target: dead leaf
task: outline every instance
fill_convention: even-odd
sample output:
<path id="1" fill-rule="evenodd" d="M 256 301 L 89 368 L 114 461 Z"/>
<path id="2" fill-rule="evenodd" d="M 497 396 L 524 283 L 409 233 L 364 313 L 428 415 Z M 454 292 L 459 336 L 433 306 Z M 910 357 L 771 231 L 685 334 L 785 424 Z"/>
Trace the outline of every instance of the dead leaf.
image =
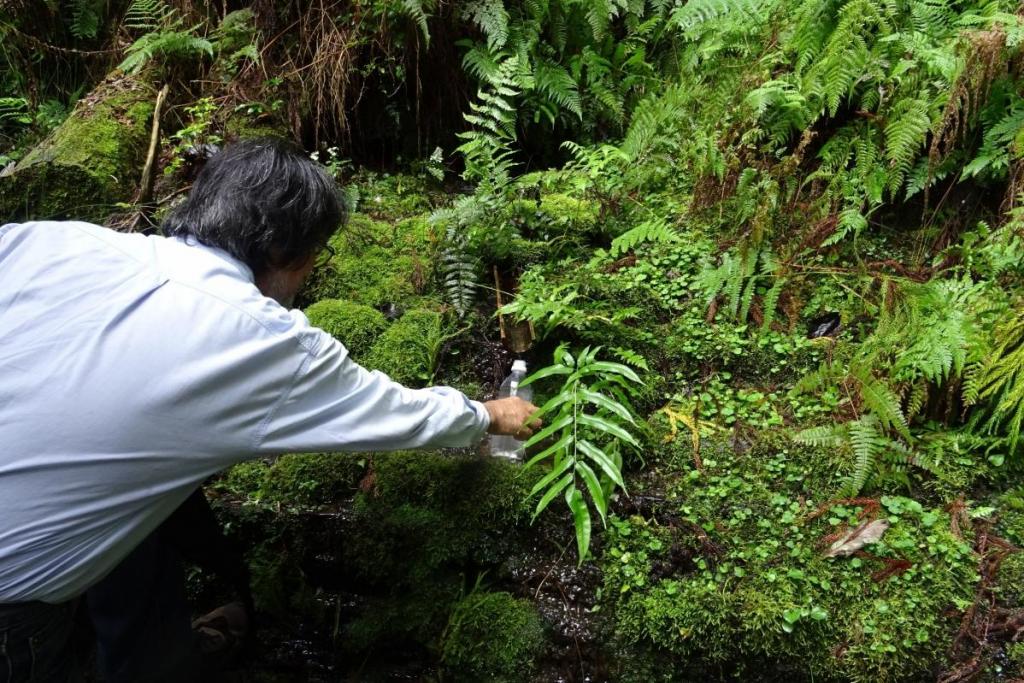
<path id="1" fill-rule="evenodd" d="M 849 556 L 865 546 L 878 542 L 889 527 L 889 521 L 882 519 L 863 523 L 834 542 L 824 554 L 826 558 Z"/>

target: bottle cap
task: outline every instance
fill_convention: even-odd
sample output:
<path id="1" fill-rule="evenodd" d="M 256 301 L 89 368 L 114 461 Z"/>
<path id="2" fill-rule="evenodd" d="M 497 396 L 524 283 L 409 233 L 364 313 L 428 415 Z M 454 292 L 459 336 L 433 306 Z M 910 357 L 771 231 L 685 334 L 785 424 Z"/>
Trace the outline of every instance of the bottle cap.
<path id="1" fill-rule="evenodd" d="M 525 373 L 527 370 L 527 366 L 525 360 L 514 360 L 512 367 L 512 372 L 520 372 Z"/>

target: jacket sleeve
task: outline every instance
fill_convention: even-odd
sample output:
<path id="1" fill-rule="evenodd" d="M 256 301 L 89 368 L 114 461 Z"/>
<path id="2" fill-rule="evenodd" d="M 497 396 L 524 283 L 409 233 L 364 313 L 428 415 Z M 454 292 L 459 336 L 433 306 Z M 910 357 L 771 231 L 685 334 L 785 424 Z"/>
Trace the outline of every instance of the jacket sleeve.
<path id="1" fill-rule="evenodd" d="M 353 362 L 343 344 L 321 331 L 317 351 L 303 354 L 288 391 L 271 410 L 258 434 L 257 449 L 262 455 L 291 452 L 393 450 L 426 447 L 460 447 L 472 445 L 482 439 L 489 425 L 489 415 L 482 404 L 449 387 L 411 389 L 395 382 L 379 371 L 369 371 Z"/>

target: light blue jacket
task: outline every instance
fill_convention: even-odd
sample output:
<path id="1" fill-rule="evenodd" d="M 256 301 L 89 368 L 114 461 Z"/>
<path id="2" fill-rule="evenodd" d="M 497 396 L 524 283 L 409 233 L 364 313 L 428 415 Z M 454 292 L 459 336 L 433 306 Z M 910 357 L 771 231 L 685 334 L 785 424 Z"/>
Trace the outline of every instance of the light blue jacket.
<path id="1" fill-rule="evenodd" d="M 0 603 L 39 600 L 56 603 L 75 597 L 105 575 L 209 476 L 241 460 L 290 452 L 374 450 L 471 445 L 483 437 L 489 422 L 484 406 L 449 387 L 412 390 L 354 364 L 342 343 L 311 325 L 300 311 L 286 309 L 257 291 L 251 270 L 222 251 L 176 239 L 120 233 L 82 222 L 38 222 L 0 226 Z"/>

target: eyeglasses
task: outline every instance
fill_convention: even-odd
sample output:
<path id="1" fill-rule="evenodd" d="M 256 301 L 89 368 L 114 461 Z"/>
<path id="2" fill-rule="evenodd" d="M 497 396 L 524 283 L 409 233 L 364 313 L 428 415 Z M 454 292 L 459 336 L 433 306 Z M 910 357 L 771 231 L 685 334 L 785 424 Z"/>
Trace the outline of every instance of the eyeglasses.
<path id="1" fill-rule="evenodd" d="M 328 264 L 337 254 L 336 250 L 328 244 L 325 244 L 319 254 L 315 263 L 315 266 L 319 268 Z"/>

